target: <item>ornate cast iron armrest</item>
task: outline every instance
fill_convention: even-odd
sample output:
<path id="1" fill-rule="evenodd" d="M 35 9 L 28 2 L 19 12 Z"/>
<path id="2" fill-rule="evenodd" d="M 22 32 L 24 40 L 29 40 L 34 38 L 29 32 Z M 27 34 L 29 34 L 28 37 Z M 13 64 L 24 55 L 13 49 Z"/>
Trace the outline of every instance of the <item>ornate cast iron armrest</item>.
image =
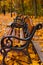
<path id="1" fill-rule="evenodd" d="M 31 39 L 36 31 L 37 30 L 41 29 L 42 28 L 42 24 L 36 24 L 38 25 L 34 26 L 32 31 L 28 37 L 26 38 L 22 38 L 24 39 L 16 37 L 11 35 L 3 37 L 1 41 L 5 39 L 6 38 L 16 38 L 16 39 L 24 41 L 31 40 Z"/>
<path id="2" fill-rule="evenodd" d="M 2 38 L 1 41 L 1 47 L 5 49 L 8 48 L 12 49 L 15 50 L 13 49 L 20 50 L 21 50 L 25 48 L 29 45 L 30 41 L 34 35 L 34 34 L 36 31 L 37 30 L 41 29 L 42 28 L 42 24 L 38 24 L 35 26 L 34 27 L 32 31 L 28 37 L 26 38 L 20 38 L 10 35 Z M 9 47 L 4 46 L 6 47 L 3 46 L 4 42 L 4 38 L 5 39 L 8 38 L 8 40 L 11 40 L 11 38 L 15 38 L 19 40 L 26 41 L 27 41 L 23 46 L 19 47 L 13 46 L 15 47 L 10 46 L 12 47 L 7 46 Z M 13 42 L 9 41 L 11 42 L 11 46 Z"/>

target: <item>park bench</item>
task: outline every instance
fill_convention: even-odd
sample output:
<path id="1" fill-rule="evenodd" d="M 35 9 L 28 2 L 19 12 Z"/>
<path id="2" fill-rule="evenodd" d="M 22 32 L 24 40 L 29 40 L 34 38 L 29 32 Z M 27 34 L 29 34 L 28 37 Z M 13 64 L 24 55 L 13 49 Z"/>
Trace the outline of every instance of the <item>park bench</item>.
<path id="1" fill-rule="evenodd" d="M 17 16 L 16 19 L 14 19 L 14 22 L 9 26 L 11 31 L 9 31 L 8 35 L 5 36 L 1 39 L 1 47 L 4 52 L 3 64 L 5 65 L 5 61 L 4 60 L 8 52 L 12 50 L 15 50 L 15 51 L 18 50 L 18 51 L 22 51 L 26 55 L 29 57 L 30 61 L 31 62 L 30 56 L 28 52 L 28 47 L 37 29 L 38 30 L 42 28 L 42 24 L 39 23 L 39 24 L 36 25 L 36 26 L 33 25 L 32 20 L 28 16 L 22 16 L 22 15 L 21 16 Z M 15 44 L 15 41 L 16 41 L 16 43 L 17 45 L 16 46 L 15 45 L 13 46 L 13 40 L 16 40 L 14 41 Z M 9 40 L 10 41 L 10 45 L 9 44 L 7 44 Z M 18 46 L 18 43 L 20 43 L 20 46 Z M 36 45 L 33 44 L 36 49 Z M 2 54 L 3 54 L 3 52 L 1 51 Z M 14 33 L 13 30 L 14 30 Z M 6 40 L 4 41 L 4 40 Z M 5 41 L 7 41 L 5 42 Z M 6 50 L 6 49 L 8 49 Z M 25 49 L 27 49 L 25 50 Z"/>

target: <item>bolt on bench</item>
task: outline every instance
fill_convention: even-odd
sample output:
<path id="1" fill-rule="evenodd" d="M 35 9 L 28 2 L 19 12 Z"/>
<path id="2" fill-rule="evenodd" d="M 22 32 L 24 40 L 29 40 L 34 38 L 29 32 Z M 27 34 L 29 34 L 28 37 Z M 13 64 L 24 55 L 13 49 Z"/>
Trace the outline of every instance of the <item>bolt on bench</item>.
<path id="1" fill-rule="evenodd" d="M 8 34 L 5 36 L 2 37 L 2 39 L 1 39 L 1 48 L 0 51 L 3 56 L 3 62 L 2 62 L 2 65 L 9 65 L 9 60 L 14 61 L 16 60 L 17 63 L 20 65 L 23 65 L 22 63 L 19 62 L 25 62 L 25 63 L 29 64 L 33 62 L 31 61 L 30 55 L 29 56 L 28 47 L 32 40 L 33 37 L 36 31 L 36 30 L 40 30 L 42 28 L 42 24 L 39 23 L 39 24 L 36 25 L 36 26 L 33 25 L 32 20 L 28 16 L 23 16 L 22 14 L 21 16 L 18 16 L 14 19 L 14 22 L 12 24 L 7 27 L 10 27 L 10 30 L 8 31 Z M 8 57 L 9 58 L 8 54 L 10 51 L 13 51 L 12 53 L 14 53 L 15 50 L 15 55 L 16 55 L 16 52 L 18 52 L 18 54 L 20 56 L 19 54 L 20 54 L 20 52 L 22 53 L 23 52 L 22 56 L 21 57 L 24 55 L 25 56 L 28 57 L 28 60 L 26 61 L 25 60 L 22 60 L 21 59 L 19 60 L 19 58 L 16 58 L 16 56 L 13 55 L 12 58 L 9 59 L 9 60 L 6 59 Z M 11 63 L 11 65 L 14 65 L 14 63 Z M 34 44 L 33 44 L 34 45 Z M 35 46 L 34 46 L 35 47 Z M 28 61 L 28 62 L 27 62 Z"/>

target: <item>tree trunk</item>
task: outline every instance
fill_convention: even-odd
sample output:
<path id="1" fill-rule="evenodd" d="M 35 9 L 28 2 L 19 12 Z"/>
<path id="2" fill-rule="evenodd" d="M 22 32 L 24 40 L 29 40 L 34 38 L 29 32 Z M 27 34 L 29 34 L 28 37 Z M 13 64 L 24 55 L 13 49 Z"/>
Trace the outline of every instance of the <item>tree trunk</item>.
<path id="1" fill-rule="evenodd" d="M 32 6 L 34 6 L 34 10 L 35 18 L 37 17 L 37 0 L 32 0 L 34 5 Z"/>

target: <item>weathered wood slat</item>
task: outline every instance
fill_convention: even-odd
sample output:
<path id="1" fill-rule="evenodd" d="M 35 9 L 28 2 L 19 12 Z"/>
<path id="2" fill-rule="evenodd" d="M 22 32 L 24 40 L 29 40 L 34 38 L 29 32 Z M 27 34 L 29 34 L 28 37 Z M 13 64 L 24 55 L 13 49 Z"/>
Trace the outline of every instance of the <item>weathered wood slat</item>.
<path id="1" fill-rule="evenodd" d="M 19 37 L 20 31 L 19 33 L 20 29 L 16 28 L 15 29 L 15 36 L 19 38 L 20 36 Z M 16 39 L 14 40 L 16 45 L 20 43 L 19 40 Z"/>
<path id="2" fill-rule="evenodd" d="M 20 38 L 24 38 L 24 35 L 23 30 L 24 29 L 20 28 Z M 23 45 L 24 43 L 24 41 L 20 41 L 20 44 Z"/>
<path id="3" fill-rule="evenodd" d="M 43 52 L 41 52 L 42 48 L 40 47 L 39 43 L 38 43 L 34 41 L 33 42 L 34 48 L 35 48 L 40 59 L 43 64 Z"/>

